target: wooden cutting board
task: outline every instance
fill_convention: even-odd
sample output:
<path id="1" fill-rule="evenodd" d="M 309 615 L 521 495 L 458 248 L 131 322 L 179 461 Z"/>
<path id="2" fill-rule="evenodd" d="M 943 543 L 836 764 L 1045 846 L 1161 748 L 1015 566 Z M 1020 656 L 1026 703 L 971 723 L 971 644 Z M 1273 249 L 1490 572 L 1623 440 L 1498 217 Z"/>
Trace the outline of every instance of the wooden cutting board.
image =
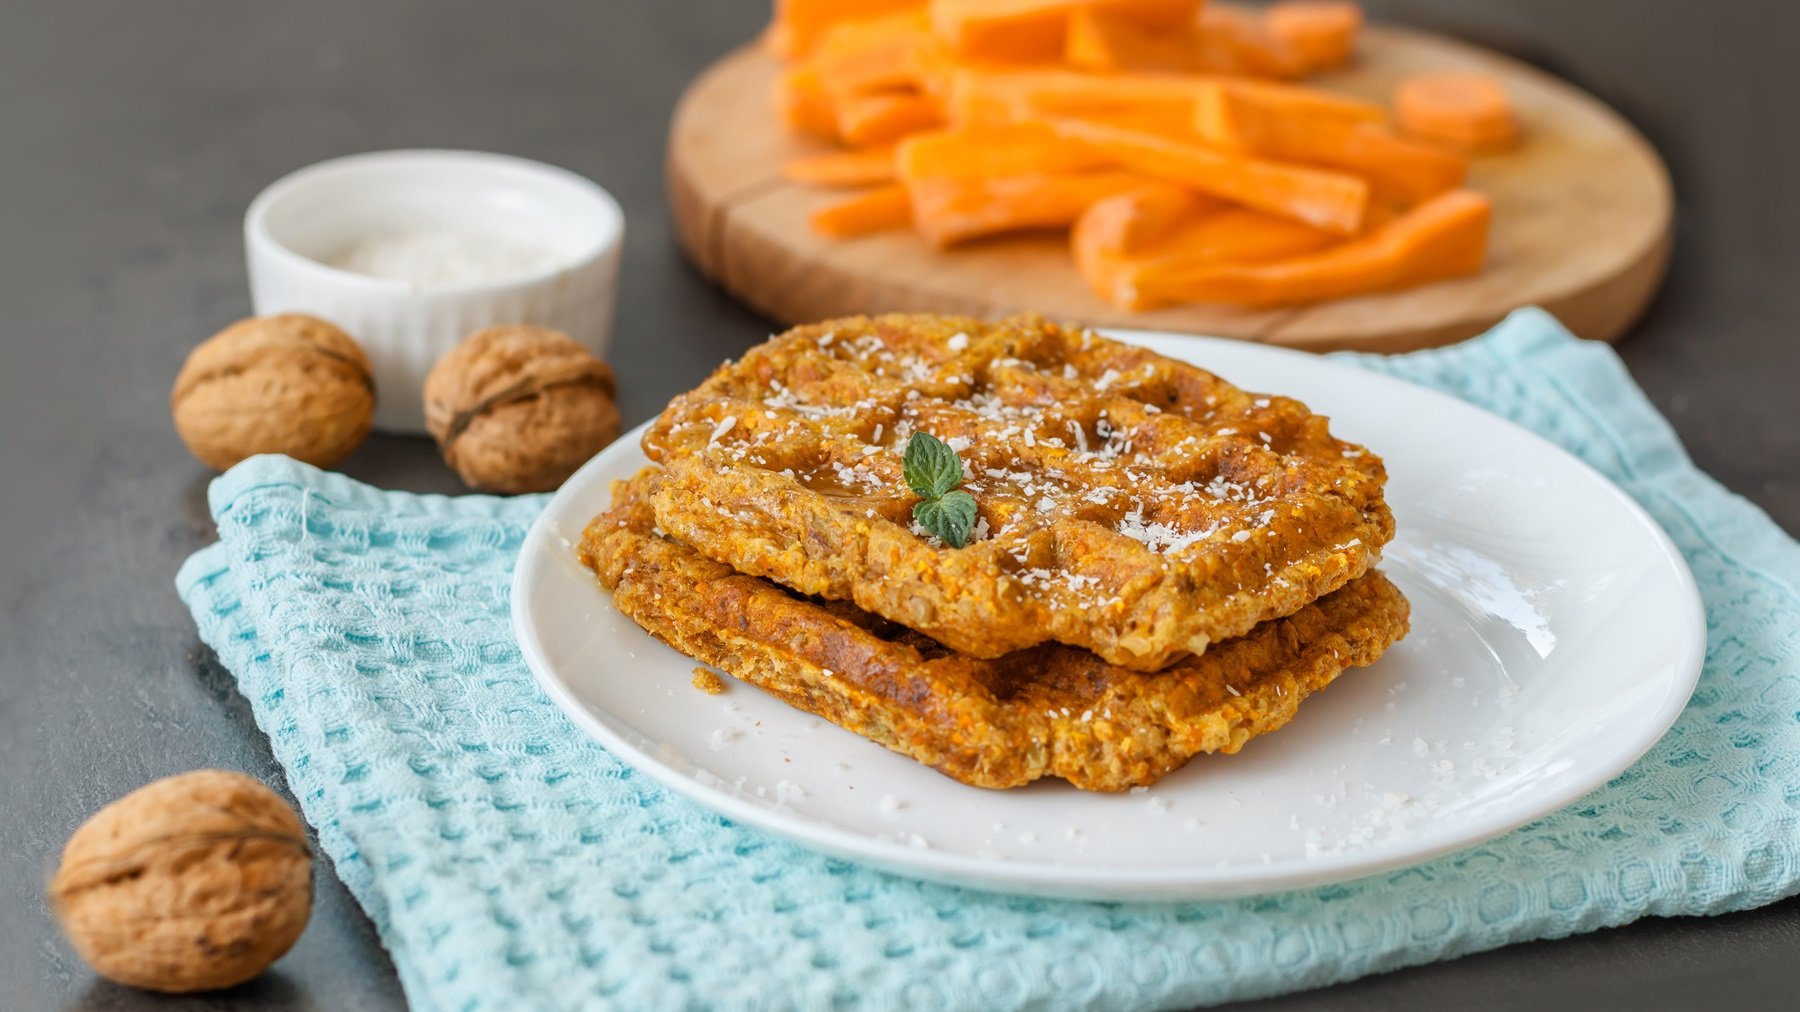
<path id="1" fill-rule="evenodd" d="M 1484 70 L 1502 79 L 1518 109 L 1526 136 L 1517 151 L 1475 160 L 1470 183 L 1496 201 L 1488 266 L 1478 275 L 1404 291 L 1271 311 L 1201 304 L 1137 313 L 1116 310 L 1095 297 L 1073 267 L 1062 234 L 1006 237 L 939 252 L 908 231 L 841 241 L 819 238 L 805 223 L 809 211 L 844 194 L 783 181 L 778 169 L 790 157 L 828 150 L 822 143 L 783 128 L 774 111 L 770 90 L 780 65 L 753 46 L 738 50 L 711 67 L 690 86 L 674 116 L 668 153 L 669 194 L 680 241 L 702 271 L 753 307 L 787 325 L 873 311 L 935 311 L 987 316 L 1032 310 L 1060 320 L 1236 337 L 1305 348 L 1401 351 L 1450 343 L 1480 333 L 1517 306 L 1544 305 L 1584 337 L 1613 340 L 1635 321 L 1651 298 L 1668 262 L 1673 196 L 1665 167 L 1649 144 L 1617 114 L 1581 90 L 1522 63 L 1479 48 L 1412 30 L 1371 25 L 1354 68 L 1313 79 L 1321 86 L 1387 102 L 1395 81 L 1412 72 L 1451 68 Z"/>

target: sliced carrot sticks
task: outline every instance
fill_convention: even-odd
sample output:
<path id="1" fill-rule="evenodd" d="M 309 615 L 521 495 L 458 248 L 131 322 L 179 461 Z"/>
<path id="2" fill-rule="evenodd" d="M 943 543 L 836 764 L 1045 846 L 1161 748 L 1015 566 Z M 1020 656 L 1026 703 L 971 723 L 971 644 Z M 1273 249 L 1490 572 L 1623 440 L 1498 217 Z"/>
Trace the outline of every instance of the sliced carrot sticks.
<path id="1" fill-rule="evenodd" d="M 927 0 L 775 0 L 773 21 L 764 37 L 764 46 L 781 59 L 794 59 L 806 56 L 830 29 L 838 24 L 874 18 L 909 9 L 924 9 Z"/>
<path id="2" fill-rule="evenodd" d="M 1259 153 L 1285 157 L 1353 172 L 1369 180 L 1375 196 L 1410 205 L 1462 186 L 1467 174 L 1468 162 L 1464 156 L 1402 139 L 1383 126 L 1364 124 L 1352 127 L 1337 126 L 1319 130 L 1306 143 L 1283 146 L 1274 144 L 1256 149 Z"/>
<path id="3" fill-rule="evenodd" d="M 896 148 L 895 165 L 900 178 L 911 179 L 951 177 L 970 179 L 1071 172 L 1102 167 L 1109 159 L 1088 147 L 1064 138 L 1048 125 L 1026 122 L 979 130 L 946 130 L 918 133 L 907 138 Z"/>
<path id="4" fill-rule="evenodd" d="M 1367 178 L 1378 196 L 1411 204 L 1457 187 L 1465 178 L 1468 163 L 1461 155 L 1404 140 L 1383 127 L 1384 110 L 1372 104 L 1329 96 L 1315 90 L 1264 82 L 1214 82 L 1197 103 L 1194 124 L 1196 134 L 1210 143 L 1264 157 L 1343 169 Z"/>
<path id="5" fill-rule="evenodd" d="M 775 88 L 777 110 L 788 127 L 838 145 L 838 150 L 792 158 L 780 168 L 784 179 L 809 187 L 854 189 L 810 212 L 814 231 L 836 239 L 906 228 L 938 248 L 1023 230 L 1068 229 L 1070 252 L 1087 283 L 1107 302 L 1129 310 L 1194 300 L 1269 306 L 1297 304 L 1423 283 L 1476 270 L 1485 256 L 1491 207 L 1486 198 L 1463 189 L 1471 152 L 1495 150 L 1516 141 L 1517 117 L 1498 81 L 1480 74 L 1422 74 L 1403 80 L 1389 108 L 1357 97 L 1287 82 L 1353 60 L 1364 17 L 1352 0 L 1279 0 L 1259 9 L 1200 0 L 779 0 L 763 47 L 786 61 Z"/>
<path id="6" fill-rule="evenodd" d="M 1239 7 L 1208 5 L 1201 13 L 1199 20 L 1199 51 L 1195 69 L 1207 73 L 1244 75 L 1258 77 L 1292 78 L 1300 76 L 1305 67 L 1275 40 L 1261 12 Z"/>
<path id="7" fill-rule="evenodd" d="M 1121 254 L 1140 253 L 1184 223 L 1208 213 L 1215 213 L 1225 205 L 1173 184 L 1152 182 L 1097 202 L 1085 210 L 1076 225 L 1076 238 L 1096 253 Z"/>
<path id="8" fill-rule="evenodd" d="M 915 229 L 929 241 L 941 247 L 1004 232 L 1069 226 L 1093 203 L 1143 185 L 1146 178 L 1133 173 L 1115 172 L 1063 173 L 994 178 L 946 178 L 911 180 L 906 183 Z"/>
<path id="9" fill-rule="evenodd" d="M 1097 295 L 1125 310 L 1147 308 L 1173 299 L 1157 291 L 1157 278 L 1216 264 L 1257 264 L 1317 252 L 1340 242 L 1336 236 L 1300 223 L 1246 209 L 1191 204 L 1181 208 L 1167 202 L 1167 195 L 1141 189 L 1093 205 L 1079 218 L 1071 235 L 1072 250 L 1080 270 Z M 1139 235 L 1130 234 L 1135 224 Z"/>
<path id="10" fill-rule="evenodd" d="M 809 216 L 809 223 L 816 232 L 831 238 L 849 238 L 907 226 L 910 222 L 910 204 L 906 190 L 895 184 L 874 188 L 817 209 Z"/>
<path id="11" fill-rule="evenodd" d="M 1204 4 L 1201 0 L 1075 0 L 1074 6 L 1078 12 L 1096 13 L 1128 20 L 1151 27 L 1179 27 L 1194 23 Z"/>
<path id="12" fill-rule="evenodd" d="M 1153 263 L 1183 264 L 1194 263 L 1262 263 L 1319 251 L 1343 241 L 1332 234 L 1295 221 L 1243 208 L 1231 208 L 1202 218 L 1188 228 L 1172 230 L 1144 251 Z"/>
<path id="13" fill-rule="evenodd" d="M 1474 273 L 1484 261 L 1491 210 L 1489 198 L 1471 191 L 1459 190 L 1438 196 L 1363 236 L 1309 255 L 1263 263 L 1219 262 L 1196 265 L 1150 265 L 1136 276 L 1138 305 L 1181 301 L 1218 301 L 1253 306 L 1293 305 L 1388 290 Z"/>
<path id="14" fill-rule="evenodd" d="M 930 9 L 933 29 L 955 53 L 965 58 L 1006 62 L 1028 62 L 1051 61 L 1061 56 L 1071 5 L 1067 0 L 931 0 Z"/>
<path id="15" fill-rule="evenodd" d="M 1175 28 L 1147 25 L 1095 10 L 1083 9 L 1075 12 L 1069 19 L 1063 58 L 1068 65 L 1098 72 L 1188 72 L 1199 68 L 1201 50 L 1197 24 Z"/>
<path id="16" fill-rule="evenodd" d="M 1135 277 L 1139 262 L 1132 258 L 1183 226 L 1217 210 L 1217 203 L 1174 184 L 1152 183 L 1093 203 L 1080 215 L 1071 231 L 1071 252 L 1079 272 L 1101 299 L 1121 309 L 1136 309 L 1139 298 Z"/>
<path id="17" fill-rule="evenodd" d="M 1121 166 L 1254 208 L 1346 235 L 1359 231 L 1369 202 L 1370 188 L 1365 180 L 1348 174 L 1270 161 L 1220 150 L 1204 144 L 1173 140 L 1153 133 L 1073 118 L 1058 118 L 1050 124 L 1063 136 L 1089 145 Z"/>
<path id="18" fill-rule="evenodd" d="M 1269 7 L 1264 15 L 1264 23 L 1275 45 L 1283 52 L 1288 63 L 1304 74 L 1335 68 L 1347 64 L 1352 57 L 1363 20 L 1359 5 L 1343 0 L 1281 0 Z"/>
<path id="19" fill-rule="evenodd" d="M 782 176 L 791 181 L 824 187 L 861 187 L 891 182 L 896 179 L 894 150 L 890 146 L 871 149 L 835 152 L 792 159 L 783 164 Z"/>
<path id="20" fill-rule="evenodd" d="M 778 114 L 788 127 L 827 140 L 835 141 L 839 139 L 837 116 L 832 98 L 816 68 L 804 65 L 785 70 L 777 79 L 774 92 L 774 99 Z"/>
<path id="21" fill-rule="evenodd" d="M 1193 23 L 1203 5 L 1200 0 L 930 0 L 932 26 L 958 56 L 969 59 L 1022 63 L 1052 62 L 1062 57 L 1072 17 L 1095 16 L 1141 29 L 1184 30 Z"/>
<path id="22" fill-rule="evenodd" d="M 920 80 L 915 54 L 933 42 L 922 16 L 903 15 L 870 22 L 842 23 L 830 31 L 807 62 L 817 70 L 826 87 L 839 94 L 854 95 L 896 89 L 916 89 Z"/>
<path id="23" fill-rule="evenodd" d="M 1202 87 L 1200 80 L 1170 75 L 1139 74 L 1095 75 L 1060 70 L 1003 72 L 964 70 L 953 77 L 946 102 L 946 118 L 959 128 L 974 129 L 1008 123 L 1039 120 L 1048 115 L 1094 116 L 1153 110 L 1174 117 L 1192 117 L 1195 99 Z"/>
<path id="24" fill-rule="evenodd" d="M 842 99 L 835 106 L 836 120 L 841 138 L 845 143 L 854 146 L 867 146 L 893 142 L 908 134 L 940 126 L 944 122 L 940 104 L 931 98 L 914 93 L 897 92 L 855 96 Z"/>
<path id="25" fill-rule="evenodd" d="M 1228 147 L 1253 148 L 1264 144 L 1271 135 L 1302 136 L 1321 127 L 1334 125 L 1379 124 L 1386 122 L 1387 112 L 1377 103 L 1294 85 L 1241 79 L 1208 79 L 1195 86 L 1194 127 L 1204 140 Z"/>

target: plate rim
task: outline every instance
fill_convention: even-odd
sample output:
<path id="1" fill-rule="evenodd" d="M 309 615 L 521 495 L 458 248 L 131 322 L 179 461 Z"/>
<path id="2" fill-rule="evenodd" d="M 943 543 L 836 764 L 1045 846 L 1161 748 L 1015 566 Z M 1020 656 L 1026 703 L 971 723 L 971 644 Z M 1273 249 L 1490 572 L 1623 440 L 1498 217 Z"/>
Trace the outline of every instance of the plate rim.
<path id="1" fill-rule="evenodd" d="M 556 676 L 526 606 L 526 588 L 536 581 L 557 538 L 551 519 L 569 508 L 619 456 L 633 452 L 655 417 L 631 429 L 581 467 L 551 497 L 524 536 L 509 587 L 511 628 L 536 684 L 576 726 L 633 769 L 704 808 L 810 849 L 908 877 L 996 892 L 1113 901 L 1217 899 L 1274 893 L 1351 881 L 1420 864 L 1485 842 L 1564 808 L 1613 780 L 1649 752 L 1685 710 L 1702 673 L 1707 639 L 1705 607 L 1689 565 L 1668 534 L 1638 502 L 1604 474 L 1563 447 L 1505 417 L 1441 391 L 1303 351 L 1216 337 L 1105 327 L 1097 332 L 1169 355 L 1166 343 L 1262 354 L 1349 371 L 1359 380 L 1398 387 L 1459 411 L 1471 411 L 1575 467 L 1628 512 L 1670 563 L 1689 618 L 1684 655 L 1671 668 L 1673 678 L 1656 712 L 1629 745 L 1530 804 L 1502 810 L 1501 816 L 1461 821 L 1409 837 L 1420 843 L 1391 852 L 1351 850 L 1247 869 L 1232 865 L 1195 866 L 1178 870 L 1071 866 L 1044 861 L 993 858 L 913 847 L 755 803 L 675 769 L 628 741 L 582 704 L 564 680 Z M 921 764 L 920 773 L 942 776 Z M 1192 356 L 1170 354 L 1195 365 Z"/>

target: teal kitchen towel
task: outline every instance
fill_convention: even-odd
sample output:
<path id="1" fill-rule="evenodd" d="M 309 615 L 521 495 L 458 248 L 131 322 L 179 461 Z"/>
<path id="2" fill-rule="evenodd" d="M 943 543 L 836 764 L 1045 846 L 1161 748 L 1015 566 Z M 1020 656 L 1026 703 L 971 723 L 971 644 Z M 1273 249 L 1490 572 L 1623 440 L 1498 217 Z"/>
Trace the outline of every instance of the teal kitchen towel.
<path id="1" fill-rule="evenodd" d="M 1237 901 L 1163 905 L 1098 904 L 989 895 L 894 877 L 813 853 L 730 822 L 662 789 L 585 738 L 537 689 L 509 632 L 509 575 L 523 536 L 543 498 L 430 497 L 384 492 L 279 457 L 254 458 L 215 481 L 210 497 L 221 540 L 185 564 L 177 581 L 204 637 L 236 677 L 335 869 L 376 923 L 415 1009 L 862 1009 L 1179 1008 L 1303 989 L 1526 940 L 1562 936 L 1655 915 L 1708 914 L 1763 905 L 1800 890 L 1800 547 L 1761 512 L 1699 473 L 1607 346 L 1577 341 L 1541 311 L 1522 311 L 1482 338 L 1454 348 L 1357 363 L 1452 393 L 1546 435 L 1617 481 L 1664 526 L 1691 564 L 1708 607 L 1709 649 L 1698 691 L 1674 728 L 1642 761 L 1577 804 L 1480 846 L 1416 867 L 1338 886 Z"/>

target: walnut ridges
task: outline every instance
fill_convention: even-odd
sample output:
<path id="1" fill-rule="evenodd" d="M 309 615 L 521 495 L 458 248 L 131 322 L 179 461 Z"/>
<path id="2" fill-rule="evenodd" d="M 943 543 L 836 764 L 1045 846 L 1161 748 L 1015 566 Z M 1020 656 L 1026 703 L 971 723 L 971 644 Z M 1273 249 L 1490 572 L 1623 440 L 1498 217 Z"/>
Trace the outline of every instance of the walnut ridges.
<path id="1" fill-rule="evenodd" d="M 320 467 L 329 467 L 348 455 L 367 435 L 374 416 L 375 392 L 371 366 L 363 350 L 347 333 L 326 321 L 297 313 L 240 320 L 193 349 L 179 374 L 170 399 L 176 428 L 194 456 L 220 471 L 258 453 L 281 453 Z"/>
<path id="2" fill-rule="evenodd" d="M 620 417 L 614 401 L 613 371 L 579 342 L 557 330 L 521 325 L 491 327 L 473 334 L 440 359 L 427 378 L 423 391 L 427 425 L 447 462 L 470 487 L 487 492 L 516 493 L 552 490 L 620 433 Z"/>
<path id="3" fill-rule="evenodd" d="M 312 862 L 302 824 L 293 809 L 263 783 L 237 772 L 201 770 L 156 781 L 102 808 L 71 836 L 49 889 L 51 904 L 75 950 L 100 974 L 123 985 L 176 993 L 229 987 L 250 980 L 287 951 L 303 931 L 311 911 Z"/>

